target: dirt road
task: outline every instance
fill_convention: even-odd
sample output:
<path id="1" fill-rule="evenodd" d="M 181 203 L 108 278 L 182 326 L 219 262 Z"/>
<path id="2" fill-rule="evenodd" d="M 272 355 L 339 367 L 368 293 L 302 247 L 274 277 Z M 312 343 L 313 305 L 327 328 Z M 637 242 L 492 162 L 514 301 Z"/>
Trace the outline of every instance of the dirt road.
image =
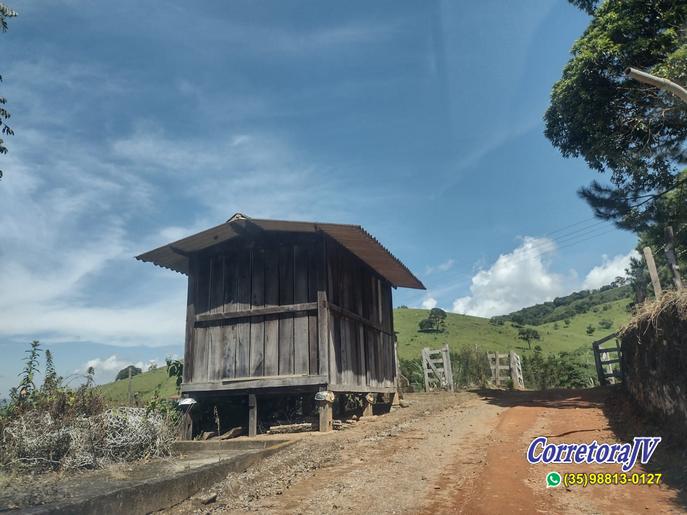
<path id="1" fill-rule="evenodd" d="M 583 488 L 545 488 L 545 473 L 551 470 L 562 472 L 617 472 L 617 466 L 563 466 L 529 465 L 524 453 L 533 437 L 543 435 L 553 442 L 577 443 L 618 441 L 611 427 L 618 424 L 603 413 L 606 391 L 585 390 L 542 394 L 538 392 L 495 392 L 444 394 L 419 394 L 411 396 L 412 406 L 362 421 L 350 429 L 323 435 L 315 433 L 298 436 L 298 442 L 287 450 L 266 460 L 257 467 L 240 474 L 232 474 L 221 484 L 207 489 L 218 493 L 217 503 L 206 507 L 189 500 L 169 513 L 241 513 L 249 511 L 266 513 L 585 513 L 685 513 L 685 507 L 678 491 L 668 486 L 599 486 Z"/>

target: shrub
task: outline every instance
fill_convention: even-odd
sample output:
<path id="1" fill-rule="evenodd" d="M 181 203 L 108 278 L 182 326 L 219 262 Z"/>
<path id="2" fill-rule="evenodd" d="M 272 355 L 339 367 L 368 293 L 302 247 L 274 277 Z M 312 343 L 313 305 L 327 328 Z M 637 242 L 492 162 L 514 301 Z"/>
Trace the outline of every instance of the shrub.
<path id="1" fill-rule="evenodd" d="M 38 362 L 41 351 L 39 342 L 34 341 L 27 352 L 24 369 L 20 375 L 20 384 L 10 392 L 10 402 L 0 409 L 0 465 L 11 470 L 27 472 L 42 472 L 50 470 L 67 470 L 98 467 L 115 462 L 127 462 L 138 459 L 168 455 L 176 435 L 178 416 L 173 405 L 156 395 L 147 408 L 123 408 L 106 410 L 104 400 L 93 387 L 93 369 L 85 375 L 86 383 L 75 389 L 63 385 L 63 379 L 57 375 L 49 351 L 45 352 L 45 372 L 43 386 L 36 387 L 35 378 L 39 372 Z"/>
<path id="2" fill-rule="evenodd" d="M 601 319 L 598 324 L 600 328 L 605 329 L 610 329 L 613 325 L 613 321 L 608 319 Z"/>
<path id="3" fill-rule="evenodd" d="M 451 352 L 451 360 L 454 382 L 455 387 L 482 387 L 486 385 L 491 377 L 491 371 L 486 352 L 476 346 L 463 346 L 456 352 Z"/>
<path id="4" fill-rule="evenodd" d="M 427 319 L 424 319 L 419 322 L 418 327 L 419 325 L 419 331 L 424 332 L 430 332 L 434 330 L 434 324 L 431 320 Z"/>
<path id="5" fill-rule="evenodd" d="M 11 470 L 37 472 L 52 470 L 72 470 L 84 468 L 97 468 L 111 463 L 131 461 L 169 455 L 176 436 L 176 429 L 173 420 L 158 412 L 149 412 L 145 409 L 124 407 L 108 410 L 92 417 L 78 417 L 67 420 L 56 418 L 45 412 L 31 411 L 15 418 L 5 426 L 2 437 L 2 464 Z"/>
<path id="6" fill-rule="evenodd" d="M 584 348 L 573 352 L 563 352 L 550 354 L 545 357 L 540 346 L 535 346 L 533 354 L 522 356 L 522 367 L 525 383 L 528 388 L 540 389 L 545 390 L 551 388 L 580 388 L 589 386 L 591 378 L 596 376 L 594 368 L 588 363 L 585 357 L 590 351 Z"/>

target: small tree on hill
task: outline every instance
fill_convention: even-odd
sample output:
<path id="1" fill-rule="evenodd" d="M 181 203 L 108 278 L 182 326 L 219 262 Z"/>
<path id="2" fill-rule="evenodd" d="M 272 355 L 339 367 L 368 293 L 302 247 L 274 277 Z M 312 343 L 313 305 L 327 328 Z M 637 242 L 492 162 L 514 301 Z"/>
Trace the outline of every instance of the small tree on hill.
<path id="1" fill-rule="evenodd" d="M 115 379 L 116 381 L 126 379 L 129 377 L 129 369 L 131 369 L 131 377 L 142 373 L 141 369 L 132 365 L 130 365 L 119 371 Z"/>
<path id="2" fill-rule="evenodd" d="M 590 336 L 594 334 L 595 331 L 595 327 L 590 324 L 586 327 L 586 334 Z"/>
<path id="3" fill-rule="evenodd" d="M 428 319 L 424 319 L 419 322 L 418 327 L 419 325 L 419 331 L 424 332 L 430 332 L 434 330 L 434 325 L 432 321 Z"/>
<path id="4" fill-rule="evenodd" d="M 445 311 L 439 308 L 431 308 L 428 318 L 434 325 L 434 330 L 440 332 L 444 331 L 445 327 L 445 322 L 447 315 Z"/>
<path id="5" fill-rule="evenodd" d="M 520 328 L 518 332 L 518 338 L 527 342 L 529 351 L 532 349 L 532 341 L 541 339 L 540 335 L 538 331 L 532 328 Z"/>
<path id="6" fill-rule="evenodd" d="M 608 319 L 603 319 L 599 321 L 598 325 L 603 329 L 610 329 L 613 325 L 613 321 Z"/>

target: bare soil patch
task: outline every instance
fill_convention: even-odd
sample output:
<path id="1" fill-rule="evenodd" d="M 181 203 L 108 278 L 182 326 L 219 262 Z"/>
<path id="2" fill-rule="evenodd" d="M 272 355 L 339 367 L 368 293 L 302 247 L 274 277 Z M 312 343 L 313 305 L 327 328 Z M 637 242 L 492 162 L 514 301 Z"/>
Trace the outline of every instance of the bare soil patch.
<path id="1" fill-rule="evenodd" d="M 619 423 L 604 412 L 608 390 L 591 390 L 543 392 L 512 392 L 490 391 L 410 395 L 411 406 L 385 415 L 363 419 L 352 428 L 327 434 L 307 433 L 292 436 L 297 443 L 244 472 L 229 475 L 222 483 L 208 486 L 207 491 L 218 494 L 214 504 L 203 505 L 197 500 L 189 500 L 167 512 L 176 514 L 193 513 L 498 513 L 506 511 L 516 513 L 679 513 L 686 511 L 680 501 L 680 485 L 667 483 L 662 486 L 610 486 L 546 489 L 544 479 L 547 471 L 572 472 L 616 472 L 618 467 L 576 465 L 556 468 L 529 464 L 524 453 L 533 436 L 546 435 L 554 442 L 619 441 L 613 429 Z"/>

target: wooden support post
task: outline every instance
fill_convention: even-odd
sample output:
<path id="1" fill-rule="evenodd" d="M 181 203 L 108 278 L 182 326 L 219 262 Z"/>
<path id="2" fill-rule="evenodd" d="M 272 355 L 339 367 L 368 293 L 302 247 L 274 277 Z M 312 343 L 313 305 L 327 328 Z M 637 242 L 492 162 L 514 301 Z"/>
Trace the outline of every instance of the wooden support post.
<path id="1" fill-rule="evenodd" d="M 327 432 L 333 430 L 333 408 L 334 394 L 331 392 L 322 391 L 317 394 L 323 398 L 316 397 L 319 409 L 319 432 Z"/>
<path id="2" fill-rule="evenodd" d="M 363 417 L 368 416 L 373 416 L 373 407 L 375 400 L 375 394 L 369 393 L 363 398 L 363 410 L 362 415 Z"/>
<path id="3" fill-rule="evenodd" d="M 191 404 L 186 410 L 183 414 L 180 426 L 179 427 L 179 438 L 182 440 L 192 440 L 193 434 L 193 418 L 192 413 L 193 407 Z"/>
<path id="4" fill-rule="evenodd" d="M 256 395 L 252 394 L 248 394 L 248 436 L 253 437 L 257 435 L 257 421 L 258 417 L 257 408 L 257 402 Z"/>
<path id="5" fill-rule="evenodd" d="M 656 299 L 659 300 L 662 295 L 662 290 L 651 248 L 647 246 L 643 250 L 646 262 L 649 272 L 651 278 L 652 284 Z"/>
<path id="6" fill-rule="evenodd" d="M 666 226 L 665 231 L 666 242 L 665 249 L 665 254 L 670 268 L 673 274 L 674 283 L 677 291 L 681 291 L 683 289 L 683 285 L 677 261 L 674 250 L 674 236 L 672 226 Z"/>
<path id="7" fill-rule="evenodd" d="M 400 404 L 399 401 L 401 389 L 400 383 L 400 379 L 401 375 L 398 355 L 397 346 L 397 338 L 394 332 L 394 356 L 395 376 L 394 383 L 396 391 L 393 395 L 392 402 L 392 406 L 397 406 Z"/>

